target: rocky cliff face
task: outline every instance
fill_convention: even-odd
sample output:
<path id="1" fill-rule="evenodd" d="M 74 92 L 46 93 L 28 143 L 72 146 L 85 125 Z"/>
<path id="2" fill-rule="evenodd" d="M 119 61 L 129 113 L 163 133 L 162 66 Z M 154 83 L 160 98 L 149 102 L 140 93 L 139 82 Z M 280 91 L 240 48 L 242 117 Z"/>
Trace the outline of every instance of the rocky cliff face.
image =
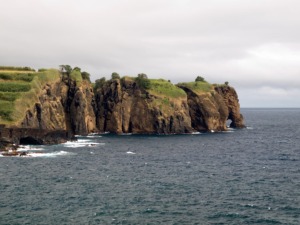
<path id="1" fill-rule="evenodd" d="M 226 124 L 227 120 L 232 120 L 230 127 L 239 128 L 244 127 L 244 122 L 240 110 L 238 96 L 233 88 L 225 85 L 212 87 L 209 91 L 199 92 L 185 86 L 175 86 L 165 81 L 166 87 L 172 86 L 173 90 L 183 92 L 175 97 L 164 90 L 166 92 L 154 91 L 141 87 L 134 78 L 126 78 L 109 80 L 94 94 L 92 86 L 88 81 L 84 80 L 78 83 L 70 78 L 63 76 L 63 78 L 55 83 L 49 83 L 44 86 L 39 96 L 39 101 L 30 109 L 24 113 L 24 119 L 18 128 L 11 130 L 7 128 L 1 130 L 0 135 L 4 142 L 8 141 L 19 143 L 27 140 L 38 143 L 54 143 L 70 138 L 74 134 L 85 135 L 92 132 L 130 133 L 141 134 L 160 134 L 189 133 L 197 131 L 222 131 L 227 129 Z M 58 136 L 54 135 L 56 131 Z M 13 136 L 17 137 L 16 141 Z"/>
<path id="2" fill-rule="evenodd" d="M 215 91 L 222 97 L 226 107 L 227 107 L 228 113 L 227 119 L 232 121 L 230 125 L 230 127 L 235 128 L 245 128 L 244 121 L 242 114 L 240 112 L 240 108 L 238 96 L 234 88 L 231 87 L 226 85 L 220 85 L 222 86 L 217 86 L 215 87 Z"/>
<path id="3" fill-rule="evenodd" d="M 100 132 L 125 133 L 164 134 L 177 133 L 183 133 L 192 132 L 191 121 L 189 114 L 187 101 L 185 98 L 181 99 L 167 100 L 159 96 L 152 95 L 144 89 L 139 87 L 135 81 L 130 79 L 117 79 L 108 82 L 96 93 L 97 111 L 97 126 Z"/>
<path id="4" fill-rule="evenodd" d="M 216 92 L 213 91 L 209 92 L 198 93 L 184 86 L 180 86 L 187 94 L 189 108 L 192 124 L 192 126 L 195 130 L 203 132 L 204 131 L 222 131 L 226 130 L 226 122 L 228 118 L 228 110 L 225 102 L 222 96 Z"/>
<path id="5" fill-rule="evenodd" d="M 231 87 L 224 85 L 214 87 L 209 91 L 197 92 L 185 86 L 178 86 L 186 92 L 186 96 L 179 98 L 169 98 L 159 95 L 155 95 L 150 91 L 142 88 L 132 79 L 116 79 L 105 83 L 103 87 L 96 92 L 97 114 L 97 128 L 102 132 L 125 133 L 160 133 L 164 134 L 177 133 L 190 133 L 196 131 L 204 132 L 207 131 L 222 131 L 227 130 L 227 120 L 232 120 L 230 127 L 239 128 L 244 127 L 243 117 L 240 113 L 240 109 L 238 97 L 234 89 Z"/>
<path id="6" fill-rule="evenodd" d="M 50 131 L 57 130 L 67 130 L 75 134 L 80 134 L 84 135 L 96 131 L 96 124 L 94 108 L 94 93 L 91 84 L 86 81 L 82 81 L 79 85 L 73 80 L 66 78 L 56 83 L 47 84 L 39 97 L 39 102 L 35 103 L 34 107 L 26 112 L 25 118 L 21 124 L 20 128 L 37 128 Z"/>

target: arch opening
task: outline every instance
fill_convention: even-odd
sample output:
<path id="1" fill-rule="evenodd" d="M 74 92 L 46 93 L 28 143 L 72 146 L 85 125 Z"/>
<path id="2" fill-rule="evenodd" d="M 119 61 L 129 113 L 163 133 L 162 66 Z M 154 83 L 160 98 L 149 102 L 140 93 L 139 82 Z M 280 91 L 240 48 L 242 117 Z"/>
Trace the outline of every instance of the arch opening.
<path id="1" fill-rule="evenodd" d="M 42 144 L 41 141 L 38 140 L 34 138 L 29 136 L 30 137 L 26 137 L 20 138 L 20 144 L 23 145 L 40 145 Z"/>
<path id="2" fill-rule="evenodd" d="M 226 127 L 229 128 L 231 127 L 232 121 L 231 119 L 227 119 L 226 123 Z"/>

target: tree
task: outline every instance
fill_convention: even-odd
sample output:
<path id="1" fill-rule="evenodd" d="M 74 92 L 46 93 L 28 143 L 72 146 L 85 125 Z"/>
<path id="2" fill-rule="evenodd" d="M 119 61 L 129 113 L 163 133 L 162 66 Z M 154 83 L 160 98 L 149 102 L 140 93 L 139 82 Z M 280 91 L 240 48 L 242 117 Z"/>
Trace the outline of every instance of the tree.
<path id="1" fill-rule="evenodd" d="M 105 82 L 106 82 L 106 78 L 105 77 L 101 77 L 103 78 L 98 79 L 95 81 L 95 85 L 94 89 L 97 90 L 98 88 L 102 88 Z"/>
<path id="2" fill-rule="evenodd" d="M 84 72 L 81 73 L 82 78 L 83 80 L 87 80 L 87 81 L 91 82 L 90 79 L 90 74 L 84 71 Z"/>
<path id="3" fill-rule="evenodd" d="M 81 82 L 82 81 L 82 77 L 81 72 L 75 69 L 73 70 L 71 71 L 73 72 L 71 72 L 69 77 L 73 80 L 75 80 L 77 84 Z"/>
<path id="4" fill-rule="evenodd" d="M 196 76 L 198 77 L 194 80 L 197 82 L 205 82 L 205 79 L 203 77 L 199 76 Z"/>
<path id="5" fill-rule="evenodd" d="M 81 68 L 77 67 L 76 66 L 73 70 L 81 72 Z"/>
<path id="6" fill-rule="evenodd" d="M 113 72 L 111 76 L 111 79 L 120 79 L 120 75 L 118 73 L 114 72 Z"/>
<path id="7" fill-rule="evenodd" d="M 148 76 L 146 74 L 142 73 L 138 74 L 138 76 L 139 78 L 148 79 Z"/>
<path id="8" fill-rule="evenodd" d="M 151 84 L 150 85 L 150 80 L 148 78 L 146 74 L 141 73 L 140 75 L 139 73 L 137 78 L 135 78 L 135 80 L 139 87 L 146 89 L 149 89 Z"/>
<path id="9" fill-rule="evenodd" d="M 62 73 L 67 73 L 65 74 L 70 75 L 72 71 L 72 67 L 69 65 L 60 65 L 60 69 Z"/>
<path id="10" fill-rule="evenodd" d="M 225 85 L 228 86 L 229 84 L 228 80 L 227 82 L 226 80 Z"/>

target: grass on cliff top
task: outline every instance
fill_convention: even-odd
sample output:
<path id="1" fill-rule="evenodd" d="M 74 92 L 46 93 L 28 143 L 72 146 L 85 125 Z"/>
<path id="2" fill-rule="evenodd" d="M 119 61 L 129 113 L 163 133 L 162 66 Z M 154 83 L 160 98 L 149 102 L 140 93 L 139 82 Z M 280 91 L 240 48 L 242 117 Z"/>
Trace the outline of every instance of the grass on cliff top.
<path id="1" fill-rule="evenodd" d="M 14 72 L 16 71 L 21 72 L 19 71 L 23 72 L 27 72 L 30 71 L 35 72 L 35 70 L 29 67 L 20 67 L 4 66 L 0 66 L 0 71 L 10 71 Z"/>
<path id="2" fill-rule="evenodd" d="M 11 71 L 10 72 L 6 72 L 0 71 L 0 80 L 21 80 L 27 82 L 31 82 L 36 74 L 34 73 L 24 73 L 26 72 L 22 73 L 22 72 L 20 73 L 19 71 L 15 73 Z"/>
<path id="3" fill-rule="evenodd" d="M 197 93 L 209 92 L 213 89 L 213 85 L 207 82 L 195 81 L 197 82 L 194 82 L 180 83 L 176 85 L 179 86 L 185 87 Z"/>
<path id="4" fill-rule="evenodd" d="M 38 101 L 38 96 L 42 89 L 44 85 L 48 82 L 53 82 L 60 78 L 60 74 L 58 70 L 51 69 L 46 71 L 41 72 L 37 72 L 23 73 L 25 74 L 20 73 L 20 70 L 12 70 L 8 73 L 2 71 L 0 66 L 0 124 L 13 125 L 17 125 L 21 122 L 24 117 L 27 110 L 33 108 L 34 104 Z"/>
<path id="5" fill-rule="evenodd" d="M 150 87 L 148 90 L 150 93 L 151 94 L 162 97 L 173 98 L 179 98 L 186 97 L 186 93 L 181 89 L 174 85 L 172 83 L 162 79 L 149 79 L 150 81 Z"/>

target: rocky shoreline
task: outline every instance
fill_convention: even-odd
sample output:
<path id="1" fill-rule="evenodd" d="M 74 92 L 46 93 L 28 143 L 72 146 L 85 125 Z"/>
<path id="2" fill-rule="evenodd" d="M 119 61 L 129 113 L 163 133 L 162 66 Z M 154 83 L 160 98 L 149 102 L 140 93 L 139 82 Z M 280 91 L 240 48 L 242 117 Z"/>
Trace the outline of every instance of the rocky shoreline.
<path id="1" fill-rule="evenodd" d="M 74 135 L 70 132 L 63 130 L 58 130 L 52 131 L 39 129 L 29 128 L 10 128 L 0 127 L 0 152 L 3 152 L 8 155 L 17 155 L 20 153 L 15 153 L 19 145 L 41 145 L 58 144 L 63 143 L 69 140 L 73 140 L 75 139 Z M 10 154 L 7 153 L 10 152 Z"/>
<path id="2" fill-rule="evenodd" d="M 118 134 L 130 133 L 135 134 L 177 134 L 199 132 L 215 132 L 227 130 L 226 124 L 229 119 L 231 128 L 245 128 L 243 117 L 240 112 L 238 96 L 234 88 L 227 85 L 214 85 L 194 82 L 195 85 L 209 85 L 209 91 L 199 91 L 186 85 L 174 85 L 168 81 L 162 79 L 148 81 L 153 82 L 153 89 L 145 88 L 136 78 L 128 77 L 108 80 L 95 89 L 87 79 L 79 82 L 63 74 L 60 79 L 42 86 L 41 92 L 38 96 L 38 101 L 24 113 L 24 119 L 12 127 L 0 125 L 0 149 L 7 151 L 17 145 L 24 144 L 56 144 L 65 142 L 73 139 L 75 135 L 86 135 L 90 133 L 103 133 L 107 132 Z"/>

